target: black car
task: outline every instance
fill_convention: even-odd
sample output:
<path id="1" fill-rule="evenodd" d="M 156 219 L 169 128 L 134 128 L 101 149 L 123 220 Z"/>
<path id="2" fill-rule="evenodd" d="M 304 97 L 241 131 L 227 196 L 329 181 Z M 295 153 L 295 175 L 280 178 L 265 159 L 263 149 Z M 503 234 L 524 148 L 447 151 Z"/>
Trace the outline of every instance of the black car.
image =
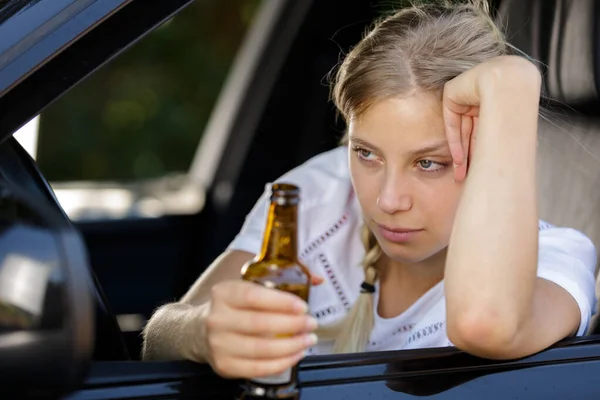
<path id="1" fill-rule="evenodd" d="M 0 239 L 0 389 L 1 398 L 43 397 L 75 400 L 140 398 L 233 399 L 238 391 L 238 382 L 220 378 L 207 366 L 185 361 L 149 362 L 140 361 L 141 326 L 125 330 L 116 315 L 135 314 L 147 319 L 159 304 L 178 298 L 234 236 L 266 183 L 314 155 L 336 146 L 343 130 L 329 101 L 324 78 L 342 53 L 359 40 L 365 28 L 389 0 L 263 0 L 214 111 L 190 170 L 165 186 L 152 182 L 129 190 L 137 193 L 129 206 L 130 218 L 73 219 L 60 204 L 60 185 L 51 187 L 33 158 L 12 135 L 75 86 L 192 4 L 194 0 L 0 0 L 0 213 L 2 224 Z M 540 212 L 544 219 L 582 229 L 599 245 L 600 233 L 598 180 L 600 139 L 600 71 L 598 67 L 600 3 L 589 0 L 494 0 L 495 15 L 508 29 L 511 42 L 543 63 L 548 107 L 571 127 L 565 130 L 553 115 L 541 122 L 540 165 L 548 174 L 540 180 Z M 403 399 L 426 396 L 447 399 L 482 399 L 591 399 L 600 397 L 600 331 L 594 322 L 586 336 L 565 340 L 543 352 L 519 360 L 495 361 L 478 358 L 451 348 L 308 357 L 301 362 L 299 376 L 302 399 Z M 142 212 L 149 192 L 154 201 L 191 188 L 195 195 L 191 212 L 177 214 L 165 212 L 148 216 Z"/>

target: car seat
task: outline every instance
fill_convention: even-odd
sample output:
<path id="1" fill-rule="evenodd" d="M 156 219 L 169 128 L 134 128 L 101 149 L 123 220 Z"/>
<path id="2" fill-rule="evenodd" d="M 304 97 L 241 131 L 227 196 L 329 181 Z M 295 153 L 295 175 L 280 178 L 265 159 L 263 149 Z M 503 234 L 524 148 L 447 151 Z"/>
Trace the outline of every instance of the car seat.
<path id="1" fill-rule="evenodd" d="M 600 54 L 600 27 L 599 20 L 600 4 L 593 0 L 504 0 L 500 5 L 497 16 L 499 25 L 504 26 L 510 43 L 540 62 L 544 77 L 543 92 L 550 100 L 542 100 L 548 111 L 542 113 L 539 125 L 538 167 L 539 209 L 540 218 L 555 225 L 572 227 L 585 233 L 600 250 L 600 102 L 598 96 L 600 85 L 600 65 L 597 59 Z M 600 333 L 600 326 L 595 316 L 588 330 L 590 334 Z M 600 281 L 596 279 L 596 292 L 600 294 Z"/>

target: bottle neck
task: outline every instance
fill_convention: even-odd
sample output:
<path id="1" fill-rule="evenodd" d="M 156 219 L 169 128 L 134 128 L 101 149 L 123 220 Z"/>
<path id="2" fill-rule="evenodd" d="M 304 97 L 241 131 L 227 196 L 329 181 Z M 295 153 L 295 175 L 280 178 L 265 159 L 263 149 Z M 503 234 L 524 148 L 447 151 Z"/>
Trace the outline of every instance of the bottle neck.
<path id="1" fill-rule="evenodd" d="M 270 205 L 264 239 L 259 259 L 277 259 L 293 261 L 297 259 L 298 254 L 297 249 L 297 205 L 280 205 L 273 201 Z"/>

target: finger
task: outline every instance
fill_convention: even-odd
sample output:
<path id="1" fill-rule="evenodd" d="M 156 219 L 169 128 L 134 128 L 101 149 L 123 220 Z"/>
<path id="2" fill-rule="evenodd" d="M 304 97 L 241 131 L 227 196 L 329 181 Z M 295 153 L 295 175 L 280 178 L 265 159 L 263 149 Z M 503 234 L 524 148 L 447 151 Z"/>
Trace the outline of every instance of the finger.
<path id="1" fill-rule="evenodd" d="M 460 133 L 461 125 L 461 116 L 449 109 L 445 103 L 443 109 L 443 116 L 444 120 L 446 137 L 448 141 L 450 152 L 454 163 L 457 167 L 463 163 L 464 155 Z"/>
<path id="2" fill-rule="evenodd" d="M 477 77 L 479 68 L 475 67 L 459 75 L 446 83 L 443 90 L 443 102 L 451 111 L 457 114 L 468 114 L 473 107 L 479 106 L 480 102 Z"/>
<path id="3" fill-rule="evenodd" d="M 266 288 L 255 283 L 244 281 L 228 281 L 214 285 L 212 289 L 212 296 L 213 304 L 218 308 L 219 304 L 227 304 L 230 308 L 266 311 L 284 313 L 291 313 L 302 314 L 308 312 L 308 306 L 306 302 L 297 296 L 293 294 L 278 290 Z"/>
<path id="4" fill-rule="evenodd" d="M 315 286 L 322 284 L 324 282 L 324 278 L 320 276 L 316 275 L 311 275 L 311 283 L 314 287 Z"/>
<path id="5" fill-rule="evenodd" d="M 258 361 L 256 360 L 230 357 L 224 357 L 213 361 L 212 366 L 215 371 L 220 375 L 226 378 L 256 378 L 280 374 L 297 364 L 304 356 L 304 351 L 294 355 L 276 359 L 264 360 Z"/>
<path id="6" fill-rule="evenodd" d="M 318 324 L 315 318 L 309 315 L 299 315 L 231 309 L 222 308 L 219 312 L 212 313 L 207 317 L 206 324 L 209 331 L 218 332 L 236 332 L 242 334 L 259 336 L 288 335 L 292 335 L 314 331 L 317 328 Z"/>
<path id="7" fill-rule="evenodd" d="M 478 117 L 479 115 L 480 107 L 478 106 L 471 106 L 469 110 L 463 114 L 472 117 Z"/>
<path id="8" fill-rule="evenodd" d="M 209 343 L 213 354 L 225 354 L 232 357 L 249 359 L 262 360 L 274 359 L 292 356 L 313 346 L 317 343 L 317 336 L 314 334 L 303 334 L 285 338 L 272 338 L 242 335 L 235 333 L 223 333 L 209 338 Z"/>
<path id="9" fill-rule="evenodd" d="M 462 147 L 465 155 L 463 163 L 455 169 L 455 181 L 459 182 L 463 181 L 466 177 L 467 170 L 468 164 L 468 159 L 470 138 L 472 131 L 473 122 L 472 117 L 467 116 L 463 115 L 461 118 L 461 137 Z"/>
<path id="10" fill-rule="evenodd" d="M 473 159 L 473 153 L 476 145 L 477 135 L 477 130 L 479 117 L 473 117 L 473 127 L 471 136 L 469 144 L 469 149 L 468 158 L 469 162 L 468 164 L 470 165 Z"/>

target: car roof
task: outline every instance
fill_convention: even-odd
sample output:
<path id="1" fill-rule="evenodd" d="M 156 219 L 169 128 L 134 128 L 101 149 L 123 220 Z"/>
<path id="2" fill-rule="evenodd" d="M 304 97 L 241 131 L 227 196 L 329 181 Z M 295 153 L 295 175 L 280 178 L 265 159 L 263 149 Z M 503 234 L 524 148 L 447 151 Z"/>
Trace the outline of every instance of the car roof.
<path id="1" fill-rule="evenodd" d="M 150 7 L 142 0 L 0 0 L 0 143 L 66 92 L 131 45 L 192 2 L 194 0 L 158 0 Z"/>

